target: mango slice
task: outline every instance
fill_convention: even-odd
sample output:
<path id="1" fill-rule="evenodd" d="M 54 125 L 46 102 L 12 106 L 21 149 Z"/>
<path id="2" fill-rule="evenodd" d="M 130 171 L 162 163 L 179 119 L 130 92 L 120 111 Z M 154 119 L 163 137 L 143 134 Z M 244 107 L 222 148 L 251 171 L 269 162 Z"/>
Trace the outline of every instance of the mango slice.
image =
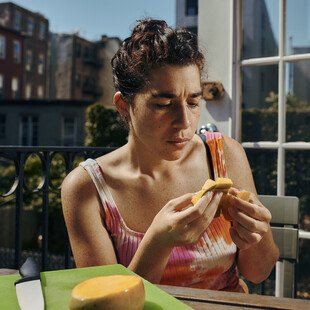
<path id="1" fill-rule="evenodd" d="M 142 310 L 144 306 L 145 296 L 145 291 L 143 281 L 141 277 L 134 275 L 114 275 L 110 276 L 101 276 L 89 279 L 78 284 L 73 288 L 69 305 L 69 309 L 89 309 L 112 310 L 124 309 L 133 310 Z"/>
<path id="2" fill-rule="evenodd" d="M 233 184 L 232 180 L 228 178 L 218 178 L 214 181 L 210 179 L 208 179 L 204 184 L 201 190 L 195 194 L 191 201 L 192 204 L 195 205 L 201 197 L 207 193 L 209 191 L 213 190 L 217 191 L 221 191 L 227 193 L 229 189 Z"/>

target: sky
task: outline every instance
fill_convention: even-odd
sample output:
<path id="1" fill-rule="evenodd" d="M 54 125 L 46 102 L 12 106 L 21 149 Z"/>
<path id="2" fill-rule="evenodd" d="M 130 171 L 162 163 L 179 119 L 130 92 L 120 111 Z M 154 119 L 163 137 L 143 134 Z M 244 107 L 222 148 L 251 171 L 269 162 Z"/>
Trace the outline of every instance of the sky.
<path id="1" fill-rule="evenodd" d="M 80 32 L 79 35 L 89 40 L 95 40 L 100 39 L 102 35 L 124 39 L 130 35 L 130 31 L 135 24 L 136 20 L 148 17 L 159 19 L 164 19 L 170 26 L 175 26 L 176 14 L 175 16 L 176 7 L 175 0 L 12 0 L 10 1 L 29 10 L 41 13 L 49 20 L 49 27 L 51 32 L 64 33 Z M 0 2 L 8 2 L 9 0 L 5 1 Z"/>
<path id="2" fill-rule="evenodd" d="M 286 27 L 286 40 L 291 37 L 293 41 L 292 44 L 295 46 L 304 46 L 309 47 L 310 41 L 310 21 L 309 17 L 310 13 L 310 0 L 287 0 L 286 3 L 287 12 L 286 19 L 287 26 Z M 266 5 L 270 19 L 271 25 L 277 42 L 279 38 L 279 1 L 269 0 L 265 0 Z"/>

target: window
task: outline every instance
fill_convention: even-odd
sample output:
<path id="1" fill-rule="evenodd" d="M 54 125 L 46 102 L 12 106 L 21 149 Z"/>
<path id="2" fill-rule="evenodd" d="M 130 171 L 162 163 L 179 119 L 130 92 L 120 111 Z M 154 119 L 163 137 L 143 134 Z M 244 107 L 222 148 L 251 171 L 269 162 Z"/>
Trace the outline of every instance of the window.
<path id="1" fill-rule="evenodd" d="M 38 144 L 38 116 L 23 116 L 21 117 L 20 126 L 20 137 L 19 135 L 20 144 L 24 146 L 37 146 Z"/>
<path id="2" fill-rule="evenodd" d="M 186 0 L 186 15 L 189 16 L 194 16 L 198 15 L 198 0 Z"/>
<path id="3" fill-rule="evenodd" d="M 15 10 L 14 13 L 14 21 L 13 28 L 18 31 L 21 30 L 21 12 L 17 10 Z"/>
<path id="4" fill-rule="evenodd" d="M 81 45 L 82 44 L 78 43 L 76 45 L 76 57 L 80 57 L 81 55 Z"/>
<path id="5" fill-rule="evenodd" d="M 307 229 L 306 219 L 310 217 L 309 203 L 310 199 L 310 185 L 309 181 L 310 161 L 310 91 L 309 87 L 310 79 L 310 22 L 310 1 L 280 0 L 250 1 L 243 0 L 240 14 L 241 18 L 240 23 L 242 31 L 242 50 L 236 88 L 242 90 L 241 97 L 242 101 L 236 103 L 241 107 L 240 112 L 239 138 L 246 150 L 253 172 L 258 192 L 262 194 L 269 194 L 295 196 L 300 197 L 301 218 L 300 225 L 301 229 Z M 304 283 L 309 283 L 309 277 L 302 271 L 310 269 L 306 258 L 309 254 L 309 250 L 302 241 L 300 250 L 307 255 L 300 256 L 298 272 L 297 290 L 302 295 Z"/>
<path id="6" fill-rule="evenodd" d="M 39 27 L 39 39 L 43 40 L 45 39 L 46 25 L 44 22 L 40 22 Z"/>
<path id="7" fill-rule="evenodd" d="M 14 63 L 18 64 L 21 63 L 21 43 L 19 41 L 15 40 L 13 42 L 13 59 Z"/>
<path id="8" fill-rule="evenodd" d="M 38 59 L 38 74 L 42 75 L 44 72 L 44 54 L 40 53 Z"/>
<path id="9" fill-rule="evenodd" d="M 4 97 L 4 77 L 1 73 L 0 75 L 0 99 L 3 99 Z"/>
<path id="10" fill-rule="evenodd" d="M 44 92 L 43 94 L 43 89 L 42 85 L 39 85 L 37 89 L 37 97 L 39 98 L 43 98 Z"/>
<path id="11" fill-rule="evenodd" d="M 26 66 L 25 64 L 26 71 L 31 71 L 32 68 L 33 56 L 32 50 L 27 50 L 26 53 Z"/>
<path id="12" fill-rule="evenodd" d="M 6 128 L 6 115 L 4 114 L 0 114 L 0 137 L 1 139 L 5 138 Z"/>
<path id="13" fill-rule="evenodd" d="M 310 165 L 310 90 L 309 86 L 310 74 L 310 2 L 306 0 L 295 1 L 291 0 L 241 0 L 239 1 L 199 1 L 200 27 L 199 36 L 203 42 L 213 42 L 208 45 L 206 55 L 210 79 L 222 81 L 231 101 L 231 110 L 224 108 L 226 99 L 205 105 L 205 122 L 214 121 L 219 126 L 219 130 L 239 140 L 245 149 L 252 169 L 258 194 L 292 195 L 300 198 L 300 228 L 309 231 L 310 205 L 310 181 L 309 177 Z M 310 281 L 310 275 L 303 271 L 310 270 L 309 247 L 301 235 L 300 250 L 301 254 L 297 269 L 297 279 L 296 283 L 297 297 L 308 296 L 307 285 Z M 233 21 L 225 21 L 222 17 L 223 12 L 232 17 Z"/>
<path id="14" fill-rule="evenodd" d="M 32 17 L 28 17 L 27 22 L 27 33 L 30 37 L 31 36 L 33 35 L 34 27 L 34 21 Z"/>
<path id="15" fill-rule="evenodd" d="M 76 87 L 80 87 L 81 85 L 81 74 L 77 73 L 76 72 L 75 79 L 75 83 Z"/>
<path id="16" fill-rule="evenodd" d="M 5 59 L 6 55 L 6 38 L 4 36 L 0 35 L 0 59 Z"/>
<path id="17" fill-rule="evenodd" d="M 19 99 L 20 96 L 19 91 L 19 81 L 17 77 L 13 77 L 12 80 L 11 84 L 12 98 L 15 99 Z"/>
<path id="18" fill-rule="evenodd" d="M 75 117 L 69 117 L 65 116 L 67 117 L 63 117 L 62 122 L 62 145 L 65 146 L 74 146 L 76 143 L 77 126 L 77 122 Z"/>
<path id="19" fill-rule="evenodd" d="M 32 98 L 31 97 L 32 88 L 31 84 L 28 83 L 26 86 L 25 91 L 25 95 L 26 99 Z"/>

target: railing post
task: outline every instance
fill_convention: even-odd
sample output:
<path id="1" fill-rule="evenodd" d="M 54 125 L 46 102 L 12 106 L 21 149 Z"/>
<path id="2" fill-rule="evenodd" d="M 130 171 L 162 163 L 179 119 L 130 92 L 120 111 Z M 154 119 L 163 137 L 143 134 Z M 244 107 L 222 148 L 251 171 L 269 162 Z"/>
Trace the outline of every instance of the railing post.
<path id="1" fill-rule="evenodd" d="M 42 219 L 43 223 L 42 240 L 42 254 L 41 261 L 42 265 L 41 269 L 46 271 L 47 267 L 48 247 L 48 237 L 49 215 L 49 196 L 50 170 L 50 155 L 48 151 L 44 152 L 43 151 L 43 156 L 45 164 L 45 181 L 42 190 Z"/>
<path id="2" fill-rule="evenodd" d="M 23 200 L 23 193 L 24 171 L 24 162 L 25 154 L 22 152 L 17 152 L 17 165 L 16 169 L 18 181 L 18 185 L 16 189 L 16 197 L 15 220 L 15 242 L 14 263 L 14 267 L 15 269 L 19 269 L 20 262 L 21 258 L 21 253 L 22 243 L 21 236 L 22 222 Z"/>
<path id="3" fill-rule="evenodd" d="M 72 268 L 71 257 L 72 251 L 71 253 L 71 248 L 67 231 L 67 228 L 66 231 L 66 240 L 65 259 L 65 269 Z M 73 169 L 73 165 L 74 153 L 68 152 L 66 152 L 64 156 L 66 169 L 66 175 Z"/>

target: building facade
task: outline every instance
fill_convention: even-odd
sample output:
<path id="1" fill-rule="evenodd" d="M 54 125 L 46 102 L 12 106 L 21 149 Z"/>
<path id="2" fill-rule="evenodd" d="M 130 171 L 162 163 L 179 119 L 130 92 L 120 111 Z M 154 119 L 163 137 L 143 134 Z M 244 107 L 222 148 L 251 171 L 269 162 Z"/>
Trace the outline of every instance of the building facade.
<path id="1" fill-rule="evenodd" d="M 176 3 L 176 26 L 179 27 L 185 28 L 194 33 L 197 34 L 198 16 L 198 0 L 177 0 Z"/>
<path id="2" fill-rule="evenodd" d="M 23 42 L 19 48 L 18 45 L 18 40 L 13 41 L 13 57 L 16 58 L 19 54 L 21 55 L 22 71 L 22 80 L 17 82 L 12 80 L 13 93 L 18 93 L 17 96 L 4 94 L 4 98 L 9 99 L 13 98 L 36 99 L 48 98 L 47 87 L 47 70 L 48 44 L 48 40 L 49 22 L 43 15 L 29 11 L 11 2 L 7 2 L 5 3 L 0 3 L 0 24 L 2 27 L 14 32 L 23 38 Z M 10 59 L 5 57 L 3 61 L 9 65 Z M 7 54 L 10 53 L 8 43 L 6 46 Z"/>
<path id="3" fill-rule="evenodd" d="M 61 99 L 81 100 L 100 103 L 108 107 L 112 107 L 113 85 L 112 72 L 110 62 L 111 58 L 119 47 L 121 42 L 119 38 L 109 38 L 106 36 L 102 36 L 101 40 L 92 42 L 81 37 L 77 34 L 51 34 L 50 65 L 50 99 Z"/>
<path id="4" fill-rule="evenodd" d="M 18 32 L 6 28 L 0 25 L 0 99 L 16 99 L 21 98 L 22 94 L 23 85 L 24 61 L 24 39 L 22 35 Z"/>
<path id="5" fill-rule="evenodd" d="M 46 146 L 84 146 L 85 130 L 86 109 L 90 102 L 67 100 L 18 100 L 0 100 L 0 145 Z"/>

